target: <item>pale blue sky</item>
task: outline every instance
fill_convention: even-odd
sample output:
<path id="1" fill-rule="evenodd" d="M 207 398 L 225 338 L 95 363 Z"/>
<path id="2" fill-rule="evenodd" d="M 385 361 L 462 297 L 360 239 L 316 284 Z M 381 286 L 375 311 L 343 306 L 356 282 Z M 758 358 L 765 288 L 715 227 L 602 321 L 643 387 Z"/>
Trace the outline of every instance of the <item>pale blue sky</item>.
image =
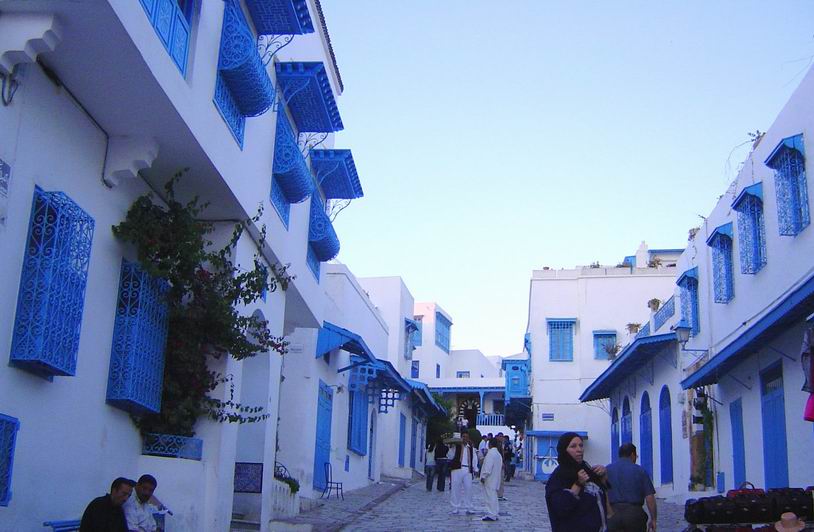
<path id="1" fill-rule="evenodd" d="M 622 2 L 441 0 L 321 0 L 346 90 L 339 102 L 345 130 L 337 135 L 337 147 L 352 148 L 365 195 L 340 214 L 335 225 L 343 248 L 338 258 L 358 276 L 401 275 L 417 301 L 435 300 L 453 316 L 452 348 L 478 348 L 488 355 L 509 355 L 521 351 L 526 324 L 531 269 L 572 267 L 597 261 L 613 265 L 634 251 L 643 239 L 653 248 L 685 247 L 688 229 L 699 224 L 698 214 L 708 214 L 746 154 L 747 131 L 766 130 L 796 87 L 814 56 L 814 1 Z"/>

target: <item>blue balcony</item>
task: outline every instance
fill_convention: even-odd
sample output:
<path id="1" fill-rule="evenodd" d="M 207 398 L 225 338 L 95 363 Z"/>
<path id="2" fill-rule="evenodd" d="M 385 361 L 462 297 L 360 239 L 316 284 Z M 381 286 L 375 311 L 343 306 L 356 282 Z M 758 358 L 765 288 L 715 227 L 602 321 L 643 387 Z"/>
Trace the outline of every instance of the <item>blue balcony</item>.
<path id="1" fill-rule="evenodd" d="M 265 35 L 297 35 L 314 32 L 314 27 L 308 9 L 306 0 L 245 0 L 258 34 Z"/>
<path id="2" fill-rule="evenodd" d="M 75 374 L 89 261 L 95 221 L 67 196 L 60 192 L 46 192 L 37 187 L 34 193 L 27 243 L 24 254 L 13 334 L 10 361 L 13 365 L 49 379 L 56 375 L 71 376 Z"/>
<path id="3" fill-rule="evenodd" d="M 112 345 L 107 394 L 107 403 L 135 414 L 160 412 L 163 379 L 164 355 L 168 329 L 168 312 L 165 296 L 169 287 L 166 281 L 152 277 L 133 263 L 122 261 L 120 281 Z"/>
<path id="4" fill-rule="evenodd" d="M 144 435 L 142 454 L 144 455 L 187 459 L 200 461 L 202 458 L 202 451 L 203 441 L 197 438 L 164 434 L 149 433 Z"/>
<path id="5" fill-rule="evenodd" d="M 146 14 L 162 43 L 173 61 L 183 75 L 185 75 L 188 55 L 190 32 L 189 22 L 191 15 L 192 2 L 188 0 L 140 0 Z"/>
<path id="6" fill-rule="evenodd" d="M 310 152 L 312 168 L 327 199 L 356 199 L 364 196 L 352 155 L 351 150 L 324 150 L 314 150 Z"/>
<path id="7" fill-rule="evenodd" d="M 478 414 L 476 420 L 476 426 L 505 426 L 505 416 L 502 414 Z"/>
<path id="8" fill-rule="evenodd" d="M 317 261 L 324 262 L 330 260 L 338 255 L 340 248 L 340 244 L 334 228 L 321 200 L 317 195 L 313 195 L 310 208 L 309 239 L 309 244 Z"/>
<path id="9" fill-rule="evenodd" d="M 330 133 L 344 129 L 338 110 L 325 66 L 320 62 L 286 62 L 275 64 L 277 81 L 282 91 L 282 99 L 286 102 L 299 132 L 315 132 Z"/>

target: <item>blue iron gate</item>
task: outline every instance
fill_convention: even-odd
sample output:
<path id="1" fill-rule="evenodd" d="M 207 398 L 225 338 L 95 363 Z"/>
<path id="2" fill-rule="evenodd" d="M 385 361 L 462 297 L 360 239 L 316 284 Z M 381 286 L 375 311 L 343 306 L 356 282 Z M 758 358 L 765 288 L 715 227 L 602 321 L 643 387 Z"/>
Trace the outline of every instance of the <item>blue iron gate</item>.
<path id="1" fill-rule="evenodd" d="M 621 421 L 621 443 L 632 443 L 632 417 L 629 400 L 626 396 L 623 403 L 623 411 Z"/>
<path id="2" fill-rule="evenodd" d="M 762 422 L 764 445 L 764 458 L 765 484 L 767 488 L 782 487 L 788 487 L 788 466 L 784 400 L 784 390 L 781 364 L 777 364 L 761 375 Z"/>
<path id="3" fill-rule="evenodd" d="M 319 384 L 316 426 L 314 461 L 313 482 L 314 487 L 321 490 L 326 487 L 325 463 L 330 463 L 331 428 L 332 406 L 332 391 L 328 385 L 320 380 Z"/>
<path id="4" fill-rule="evenodd" d="M 648 393 L 644 392 L 641 400 L 640 423 L 640 445 L 641 465 L 647 472 L 651 479 L 653 478 L 653 454 L 652 431 L 652 415 Z"/>
<path id="5" fill-rule="evenodd" d="M 620 446 L 619 417 L 618 410 L 615 406 L 612 412 L 611 435 L 611 456 L 610 461 L 615 462 L 618 458 L 618 451 Z"/>
<path id="6" fill-rule="evenodd" d="M 671 411 L 671 402 L 669 390 L 667 386 L 663 386 L 660 394 L 659 405 L 659 427 L 660 449 L 660 462 L 661 484 L 673 483 L 673 461 L 672 438 Z"/>
<path id="7" fill-rule="evenodd" d="M 730 403 L 730 417 L 732 437 L 733 461 L 733 478 L 734 486 L 738 486 L 746 480 L 745 465 L 745 450 L 743 421 L 742 402 L 740 398 Z"/>
<path id="8" fill-rule="evenodd" d="M 371 408 L 369 428 L 368 449 L 368 478 L 371 480 L 375 480 L 374 462 L 375 450 L 376 420 L 376 410 Z"/>

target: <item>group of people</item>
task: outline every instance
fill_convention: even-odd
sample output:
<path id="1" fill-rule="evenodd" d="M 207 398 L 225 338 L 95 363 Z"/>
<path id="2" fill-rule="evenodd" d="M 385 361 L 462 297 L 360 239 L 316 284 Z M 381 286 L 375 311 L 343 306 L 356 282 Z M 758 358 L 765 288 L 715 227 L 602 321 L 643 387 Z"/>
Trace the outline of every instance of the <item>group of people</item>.
<path id="1" fill-rule="evenodd" d="M 156 532 L 158 528 L 153 514 L 164 511 L 169 513 L 160 501 L 154 497 L 154 492 L 157 487 L 157 480 L 152 475 L 146 474 L 140 477 L 137 482 L 123 477 L 116 478 L 112 483 L 109 493 L 96 498 L 88 504 L 81 519 L 80 532 Z"/>
<path id="2" fill-rule="evenodd" d="M 425 468 L 426 478 L 426 491 L 432 491 L 434 480 L 437 479 L 437 491 L 444 491 L 448 477 L 450 478 L 452 515 L 477 513 L 473 507 L 472 496 L 472 482 L 478 479 L 483 487 L 486 506 L 482 520 L 487 521 L 497 521 L 499 514 L 499 500 L 505 501 L 503 490 L 504 483 L 511 480 L 515 470 L 514 458 L 519 451 L 507 435 L 500 433 L 494 436 L 490 433 L 480 441 L 476 449 L 467 432 L 461 434 L 455 433 L 452 438 L 428 444 L 426 450 Z M 522 438 L 520 444 L 522 450 Z"/>
<path id="3" fill-rule="evenodd" d="M 644 468 L 636 464 L 637 454 L 635 445 L 627 442 L 619 447 L 619 460 L 607 466 L 598 465 L 593 467 L 584 461 L 584 443 L 582 437 L 572 431 L 561 435 L 557 445 L 558 465 L 546 483 L 545 497 L 553 532 L 569 532 L 577 530 L 588 532 L 655 532 L 657 515 L 655 492 L 652 482 Z M 646 503 L 649 515 L 642 509 Z"/>

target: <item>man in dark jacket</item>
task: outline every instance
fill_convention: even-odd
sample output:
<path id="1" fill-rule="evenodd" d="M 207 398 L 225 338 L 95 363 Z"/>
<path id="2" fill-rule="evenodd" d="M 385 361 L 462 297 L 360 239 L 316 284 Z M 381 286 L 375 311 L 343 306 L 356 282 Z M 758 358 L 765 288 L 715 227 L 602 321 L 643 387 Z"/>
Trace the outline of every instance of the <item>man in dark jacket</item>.
<path id="1" fill-rule="evenodd" d="M 613 511 L 613 515 L 608 521 L 608 530 L 614 532 L 635 532 L 656 531 L 657 512 L 654 487 L 645 469 L 636 463 L 637 457 L 636 446 L 631 443 L 623 443 L 619 449 L 619 460 L 607 466 L 607 475 L 611 488 L 608 493 L 609 502 Z M 649 518 L 641 507 L 646 503 L 649 513 Z"/>
<path id="2" fill-rule="evenodd" d="M 128 532 L 127 524 L 122 505 L 131 495 L 135 482 L 127 478 L 119 477 L 113 481 L 109 494 L 97 498 L 89 503 L 81 519 L 80 532 Z"/>

